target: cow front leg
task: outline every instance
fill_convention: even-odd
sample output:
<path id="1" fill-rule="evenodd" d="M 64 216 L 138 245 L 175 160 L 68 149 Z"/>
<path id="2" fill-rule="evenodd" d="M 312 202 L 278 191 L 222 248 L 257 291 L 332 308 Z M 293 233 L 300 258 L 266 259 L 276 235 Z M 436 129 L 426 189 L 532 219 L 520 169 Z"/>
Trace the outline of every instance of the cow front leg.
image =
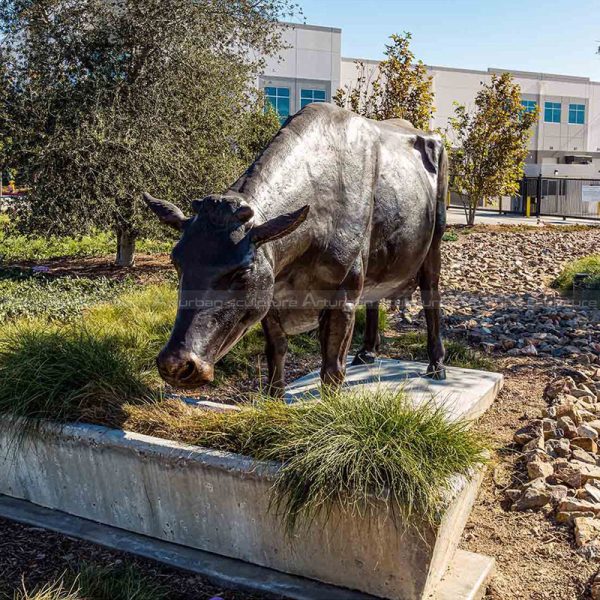
<path id="1" fill-rule="evenodd" d="M 366 364 L 373 364 L 376 358 L 376 354 L 379 348 L 380 343 L 379 324 L 379 302 L 366 303 L 366 317 L 365 330 L 363 342 L 361 347 L 356 354 L 351 366 Z"/>
<path id="2" fill-rule="evenodd" d="M 283 397 L 285 386 L 285 380 L 284 376 L 285 360 L 288 348 L 288 343 L 287 336 L 282 327 L 276 311 L 270 310 L 261 322 L 266 340 L 266 353 L 268 368 L 268 385 L 267 392 L 270 396 L 279 397 Z"/>
<path id="3" fill-rule="evenodd" d="M 346 359 L 352 338 L 355 316 L 355 305 L 349 302 L 340 308 L 327 308 L 322 311 L 319 322 L 319 334 L 322 358 L 321 378 L 322 384 L 337 389 L 343 382 L 346 370 Z"/>
<path id="4" fill-rule="evenodd" d="M 427 325 L 427 349 L 429 360 L 429 365 L 427 371 L 427 376 L 437 380 L 442 380 L 446 378 L 446 372 L 443 362 L 445 354 L 441 333 L 441 310 L 439 284 L 441 261 L 440 243 L 435 239 L 420 272 L 419 284 Z"/>

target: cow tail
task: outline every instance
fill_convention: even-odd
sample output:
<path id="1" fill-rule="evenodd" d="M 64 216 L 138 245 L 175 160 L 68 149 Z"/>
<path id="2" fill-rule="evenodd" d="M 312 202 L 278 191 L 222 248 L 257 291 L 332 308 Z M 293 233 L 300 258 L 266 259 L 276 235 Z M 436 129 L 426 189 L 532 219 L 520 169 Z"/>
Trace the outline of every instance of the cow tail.
<path id="1" fill-rule="evenodd" d="M 449 163 L 446 149 L 443 143 L 438 162 L 438 168 L 436 214 L 435 232 L 437 236 L 442 236 L 446 228 L 446 203 L 449 186 Z"/>

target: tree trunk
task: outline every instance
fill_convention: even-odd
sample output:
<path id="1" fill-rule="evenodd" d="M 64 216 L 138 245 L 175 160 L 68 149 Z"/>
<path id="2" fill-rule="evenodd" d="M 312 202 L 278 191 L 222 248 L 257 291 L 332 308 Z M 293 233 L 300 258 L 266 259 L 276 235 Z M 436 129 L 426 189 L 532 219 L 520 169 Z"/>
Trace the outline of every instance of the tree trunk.
<path id="1" fill-rule="evenodd" d="M 467 226 L 471 227 L 474 226 L 477 207 L 479 202 L 479 198 L 470 197 L 469 202 L 467 220 Z"/>
<path id="2" fill-rule="evenodd" d="M 137 238 L 136 234 L 126 229 L 117 230 L 117 242 L 118 244 L 116 258 L 116 265 L 122 267 L 134 267 L 136 237 Z"/>

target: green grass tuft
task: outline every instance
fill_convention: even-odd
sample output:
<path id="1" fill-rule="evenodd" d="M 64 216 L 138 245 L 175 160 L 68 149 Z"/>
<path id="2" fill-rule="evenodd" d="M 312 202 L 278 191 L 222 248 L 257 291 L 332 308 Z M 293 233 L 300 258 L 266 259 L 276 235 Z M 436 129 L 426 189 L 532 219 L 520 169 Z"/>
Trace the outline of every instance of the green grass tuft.
<path id="1" fill-rule="evenodd" d="M 168 596 L 167 590 L 148 578 L 136 567 L 129 565 L 122 567 L 102 567 L 87 565 L 82 570 L 78 577 L 81 597 L 88 600 L 167 600 Z"/>
<path id="2" fill-rule="evenodd" d="M 10 600 L 168 600 L 167 590 L 153 581 L 142 573 L 139 569 L 131 565 L 120 567 L 102 567 L 89 564 L 84 566 L 79 574 L 66 573 L 58 580 L 30 590 L 24 582 L 22 588 L 14 593 Z M 1 597 L 9 600 L 7 595 Z"/>
<path id="3" fill-rule="evenodd" d="M 374 502 L 386 501 L 397 516 L 408 522 L 415 517 L 436 521 L 450 491 L 452 476 L 467 475 L 476 464 L 483 462 L 486 448 L 480 437 L 469 428 L 466 422 L 448 422 L 442 409 L 430 403 L 414 408 L 402 392 L 349 392 L 325 393 L 322 401 L 287 406 L 279 401 L 260 399 L 255 406 L 233 413 L 206 413 L 186 430 L 186 442 L 250 456 L 256 459 L 281 462 L 273 487 L 272 504 L 291 533 L 301 525 L 309 525 L 318 516 L 328 517 L 334 507 L 355 514 L 367 514 Z M 173 414 L 164 417 L 166 422 L 173 423 Z"/>
<path id="4" fill-rule="evenodd" d="M 45 418 L 60 421 L 69 421 L 90 418 L 97 411 L 115 409 L 126 401 L 150 396 L 152 391 L 149 385 L 153 375 L 143 370 L 117 335 L 96 335 L 84 328 L 76 328 L 49 326 L 43 329 L 27 323 L 6 327 L 0 339 L 0 413 L 23 417 Z"/>
<path id="5" fill-rule="evenodd" d="M 570 292 L 573 288 L 573 278 L 578 273 L 586 273 L 588 276 L 585 283 L 593 283 L 600 282 L 600 254 L 593 254 L 566 264 L 559 276 L 552 282 L 552 287 L 559 289 L 564 292 Z"/>
<path id="6" fill-rule="evenodd" d="M 18 590 L 10 597 L 7 594 L 0 596 L 4 600 L 83 600 L 83 596 L 80 595 L 77 585 L 70 586 L 66 586 L 62 580 L 37 587 L 31 590 L 23 583 L 22 588 Z"/>

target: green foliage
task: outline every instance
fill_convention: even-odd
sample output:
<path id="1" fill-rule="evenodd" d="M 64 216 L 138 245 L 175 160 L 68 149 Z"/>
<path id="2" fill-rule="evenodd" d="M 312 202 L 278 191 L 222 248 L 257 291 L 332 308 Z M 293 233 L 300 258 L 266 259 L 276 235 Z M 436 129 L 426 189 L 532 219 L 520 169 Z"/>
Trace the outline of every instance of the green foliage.
<path id="1" fill-rule="evenodd" d="M 600 282 L 600 254 L 593 254 L 568 263 L 563 269 L 559 275 L 552 283 L 552 287 L 557 288 L 565 292 L 570 292 L 573 288 L 573 279 L 576 274 L 581 273 L 587 274 L 586 283 L 591 283 Z"/>
<path id="2" fill-rule="evenodd" d="M 281 29 L 276 22 L 289 16 L 295 5 L 288 0 L 260 0 L 250 3 L 240 0 L 213 0 L 209 3 L 183 0 L 0 0 L 0 28 L 4 42 L 0 58 L 5 93 L 0 94 L 0 137 L 12 135 L 10 158 L 30 190 L 27 197 L 32 209 L 23 216 L 25 228 L 52 233 L 86 233 L 96 226 L 119 231 L 120 262 L 128 264 L 130 243 L 156 225 L 144 210 L 141 194 L 144 189 L 173 201 L 186 201 L 225 189 L 247 166 L 247 161 L 268 128 L 253 85 L 265 59 L 281 48 Z"/>
<path id="3" fill-rule="evenodd" d="M 449 129 L 446 133 L 450 160 L 450 175 L 452 188 L 465 197 L 468 224 L 473 225 L 477 207 L 480 201 L 487 202 L 493 198 L 516 193 L 522 176 L 533 124 L 537 121 L 538 112 L 528 112 L 521 104 L 521 90 L 519 85 L 514 83 L 510 73 L 504 73 L 500 76 L 493 74 L 489 84 L 483 84 L 475 99 L 475 109 L 472 113 L 463 105 L 456 105 L 454 116 L 449 119 Z"/>
<path id="4" fill-rule="evenodd" d="M 415 407 L 401 393 L 381 390 L 376 392 L 326 392 L 321 402 L 304 403 L 291 407 L 274 400 L 259 400 L 255 406 L 233 413 L 203 415 L 188 433 L 188 441 L 200 445 L 247 455 L 256 459 L 281 462 L 282 466 L 275 476 L 271 506 L 281 515 L 289 530 L 294 531 L 299 524 L 310 525 L 317 516 L 329 516 L 334 507 L 352 513 L 366 514 L 376 501 L 388 502 L 391 513 L 409 521 L 414 517 L 435 521 L 451 489 L 451 478 L 458 474 L 467 474 L 477 464 L 484 460 L 484 445 L 479 437 L 468 429 L 466 422 L 448 422 L 442 409 L 429 402 Z"/>
<path id="5" fill-rule="evenodd" d="M 261 153 L 280 129 L 280 122 L 277 113 L 270 103 L 266 102 L 264 109 L 260 102 L 254 111 L 244 113 L 241 117 L 242 123 L 238 140 L 240 161 L 244 165 L 250 165 Z"/>
<path id="6" fill-rule="evenodd" d="M 44 236 L 20 235 L 11 230 L 10 232 L 0 230 L 0 259 L 6 261 L 42 261 L 56 258 L 105 256 L 112 253 L 116 245 L 116 237 L 113 233 L 96 231 L 80 236 Z M 149 239 L 145 238 L 138 241 L 138 250 L 143 253 L 170 252 L 174 241 L 167 239 Z"/>
<path id="7" fill-rule="evenodd" d="M 454 242 L 458 240 L 458 236 L 457 232 L 451 230 L 445 232 L 442 238 L 442 241 L 449 242 Z"/>
<path id="8" fill-rule="evenodd" d="M 66 277 L 62 278 L 52 278 L 41 276 L 33 276 L 22 270 L 4 271 L 0 269 L 0 323 L 10 319 L 43 317 L 52 320 L 67 321 L 81 314 L 84 309 L 96 303 L 109 300 L 133 285 L 130 281 L 118 282 L 104 278 L 91 279 Z"/>
<path id="9" fill-rule="evenodd" d="M 387 337 L 385 341 L 388 353 L 392 354 L 398 358 L 407 360 L 428 361 L 426 334 L 421 332 L 405 332 L 396 337 Z M 482 370 L 491 370 L 493 367 L 493 363 L 489 358 L 470 348 L 467 345 L 456 340 L 445 340 L 444 344 L 446 352 L 445 363 L 450 366 Z"/>
<path id="10" fill-rule="evenodd" d="M 415 56 L 410 49 L 411 33 L 405 32 L 403 36 L 395 34 L 391 36 L 392 43 L 385 47 L 385 58 L 379 65 L 376 71 L 370 72 L 361 61 L 356 61 L 357 75 L 356 83 L 338 89 L 333 99 L 337 105 L 351 110 L 366 117 L 378 120 L 397 118 L 408 120 L 415 128 L 427 130 L 434 112 L 434 96 L 432 86 L 432 77 L 428 75 L 426 67 L 422 61 L 415 61 Z"/>

